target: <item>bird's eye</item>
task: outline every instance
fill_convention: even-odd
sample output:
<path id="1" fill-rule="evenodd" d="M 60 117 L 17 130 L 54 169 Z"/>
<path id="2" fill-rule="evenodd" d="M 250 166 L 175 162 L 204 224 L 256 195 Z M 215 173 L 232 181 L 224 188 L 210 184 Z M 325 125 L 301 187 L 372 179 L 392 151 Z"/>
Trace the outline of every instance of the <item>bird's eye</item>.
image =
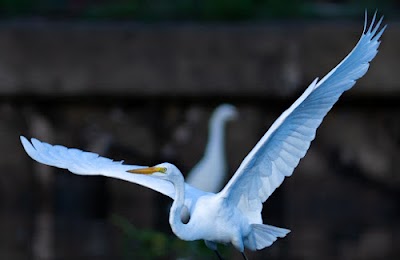
<path id="1" fill-rule="evenodd" d="M 161 173 L 166 173 L 167 169 L 168 168 L 162 167 L 160 170 Z"/>

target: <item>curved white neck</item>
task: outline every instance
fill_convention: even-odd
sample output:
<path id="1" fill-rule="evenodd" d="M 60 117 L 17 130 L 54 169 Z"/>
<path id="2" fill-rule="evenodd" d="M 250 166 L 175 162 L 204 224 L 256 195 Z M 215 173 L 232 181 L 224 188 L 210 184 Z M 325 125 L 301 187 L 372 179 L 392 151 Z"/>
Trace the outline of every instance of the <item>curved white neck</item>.
<path id="1" fill-rule="evenodd" d="M 221 118 L 222 115 L 215 114 L 209 124 L 209 138 L 205 151 L 205 155 L 215 158 L 216 157 L 223 159 L 224 153 L 225 134 L 224 127 L 226 122 L 226 118 Z"/>
<path id="2" fill-rule="evenodd" d="M 170 210 L 169 222 L 173 231 L 180 239 L 188 241 L 192 241 L 198 239 L 192 231 L 190 220 L 187 224 L 184 224 L 181 219 L 181 213 L 184 205 L 185 195 L 185 185 L 184 180 L 182 175 L 181 178 L 177 178 L 171 181 L 175 188 L 175 197 Z"/>

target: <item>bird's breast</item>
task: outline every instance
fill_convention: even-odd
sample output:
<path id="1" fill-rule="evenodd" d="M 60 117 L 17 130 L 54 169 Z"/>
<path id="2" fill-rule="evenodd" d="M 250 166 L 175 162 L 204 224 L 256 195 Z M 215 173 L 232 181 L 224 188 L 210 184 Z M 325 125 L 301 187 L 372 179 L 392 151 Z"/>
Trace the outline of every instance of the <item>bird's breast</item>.
<path id="1" fill-rule="evenodd" d="M 202 239 L 206 240 L 215 241 L 223 243 L 227 243 L 231 242 L 233 236 L 237 235 L 242 225 L 241 215 L 238 214 L 236 209 L 232 207 L 227 207 L 224 202 L 224 201 L 214 195 L 205 196 L 197 201 L 195 209 L 192 212 L 189 223 L 197 230 L 201 232 Z"/>

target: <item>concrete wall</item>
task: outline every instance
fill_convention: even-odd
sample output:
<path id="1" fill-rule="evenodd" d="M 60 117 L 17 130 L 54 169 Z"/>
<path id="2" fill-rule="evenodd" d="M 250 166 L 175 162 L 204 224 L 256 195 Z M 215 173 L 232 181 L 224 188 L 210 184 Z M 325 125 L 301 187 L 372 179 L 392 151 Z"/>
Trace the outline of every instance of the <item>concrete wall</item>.
<path id="1" fill-rule="evenodd" d="M 24 95 L 28 94 L 49 95 L 91 95 L 95 93 L 101 95 L 164 96 L 209 96 L 220 95 L 271 97 L 291 95 L 300 91 L 316 77 L 322 77 L 340 61 L 355 45 L 362 32 L 363 24 L 362 19 L 359 23 L 337 22 L 324 23 L 312 22 L 263 24 L 223 25 L 164 25 L 108 24 L 103 26 L 96 24 L 65 23 L 2 24 L 0 36 L 0 74 L 2 95 Z M 355 89 L 350 95 L 373 95 L 398 94 L 399 90 L 395 75 L 399 55 L 400 33 L 396 23 L 391 23 L 385 35 L 385 42 L 368 75 L 359 82 L 364 86 Z"/>

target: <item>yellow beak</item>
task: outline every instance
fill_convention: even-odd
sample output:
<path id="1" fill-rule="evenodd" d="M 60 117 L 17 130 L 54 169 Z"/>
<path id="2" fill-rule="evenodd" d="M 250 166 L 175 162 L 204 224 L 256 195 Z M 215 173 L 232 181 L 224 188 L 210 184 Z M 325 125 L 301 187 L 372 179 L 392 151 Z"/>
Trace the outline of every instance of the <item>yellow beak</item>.
<path id="1" fill-rule="evenodd" d="M 166 168 L 162 167 L 150 167 L 146 168 L 142 168 L 138 169 L 128 170 L 129 173 L 142 174 L 152 174 L 156 172 L 164 173 L 166 172 Z"/>

